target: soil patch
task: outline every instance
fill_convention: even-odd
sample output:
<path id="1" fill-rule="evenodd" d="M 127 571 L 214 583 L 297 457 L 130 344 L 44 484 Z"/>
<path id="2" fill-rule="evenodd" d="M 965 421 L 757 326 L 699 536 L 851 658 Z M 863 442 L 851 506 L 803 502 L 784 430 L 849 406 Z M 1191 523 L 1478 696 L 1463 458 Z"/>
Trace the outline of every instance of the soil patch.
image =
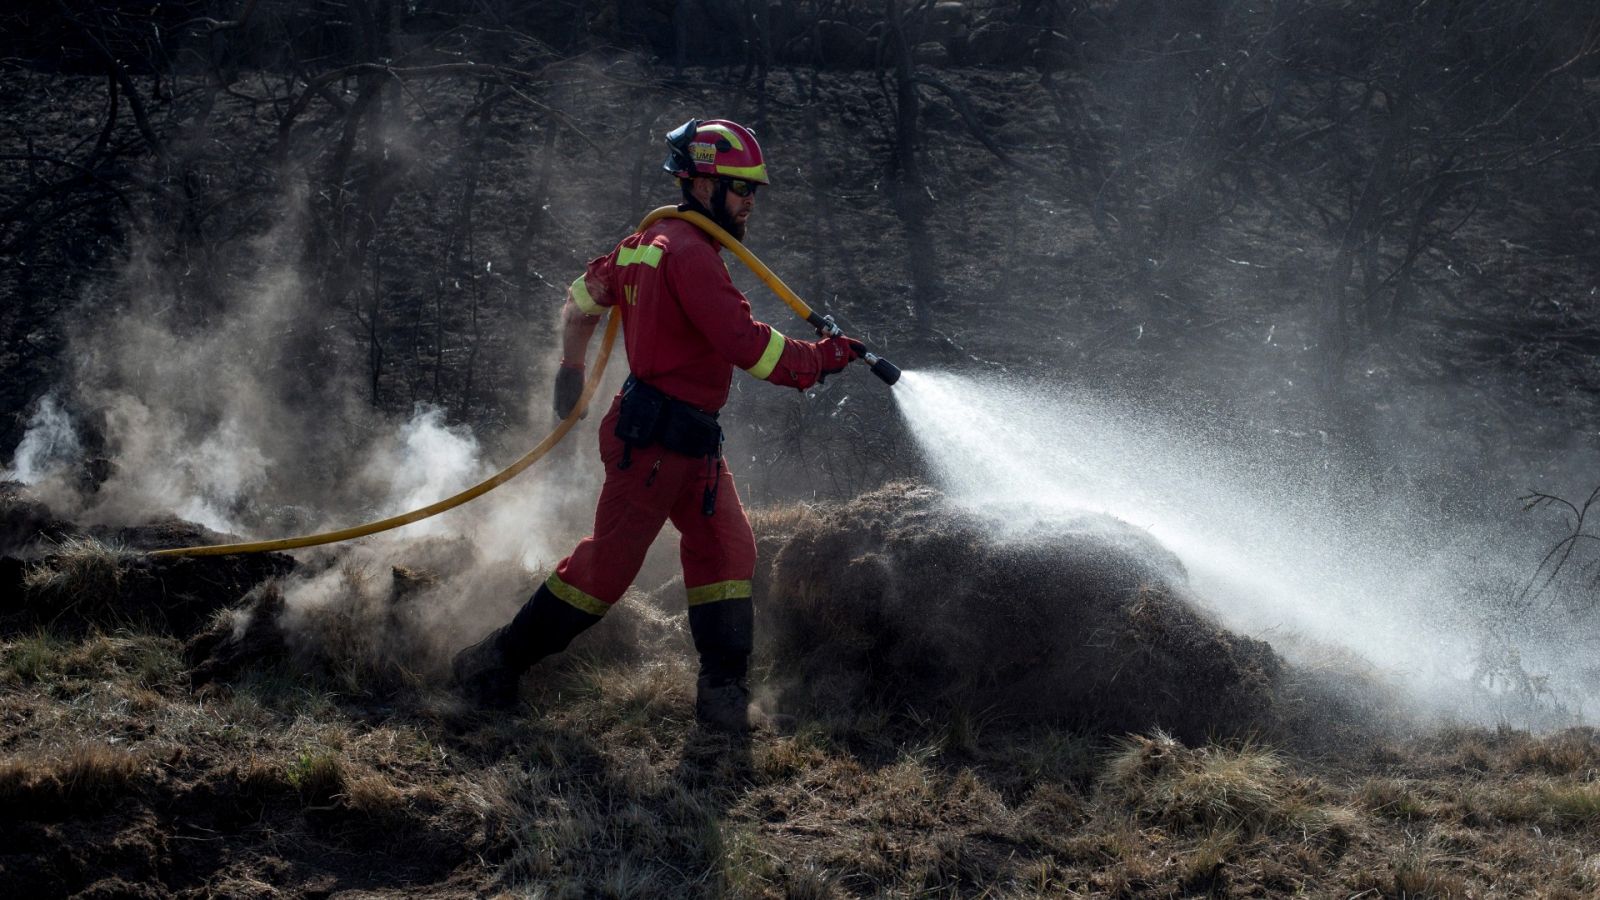
<path id="1" fill-rule="evenodd" d="M 257 762 L 228 766 L 218 760 L 200 759 L 142 760 L 111 795 L 73 806 L 12 803 L 0 815 L 0 875 L 17 896 L 170 897 L 207 884 L 222 894 L 262 892 L 245 874 L 287 890 L 390 888 L 399 885 L 429 886 L 434 894 L 459 866 L 488 849 L 476 817 L 429 789 L 399 789 L 373 773 L 358 776 L 338 762 L 329 787 L 313 789 L 307 774 Z M 35 780 L 53 783 L 60 775 L 44 771 Z M 239 884 L 215 883 L 224 871 Z"/>

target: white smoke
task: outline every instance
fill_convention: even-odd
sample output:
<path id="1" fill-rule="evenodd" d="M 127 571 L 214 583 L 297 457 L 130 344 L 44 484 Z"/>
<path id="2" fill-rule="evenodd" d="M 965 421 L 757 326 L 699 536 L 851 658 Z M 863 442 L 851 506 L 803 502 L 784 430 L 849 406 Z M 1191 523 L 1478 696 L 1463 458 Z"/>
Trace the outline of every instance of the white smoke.
<path id="1" fill-rule="evenodd" d="M 251 439 L 249 425 L 242 410 L 231 411 L 210 428 L 191 434 L 181 410 L 153 406 L 134 396 L 120 393 L 108 396 L 103 412 L 109 446 L 118 470 L 92 497 L 79 498 L 82 505 L 75 513 L 89 523 L 138 524 L 169 513 L 220 532 L 235 533 L 241 529 L 240 516 L 254 492 L 266 484 L 271 474 L 269 458 Z"/>
<path id="2" fill-rule="evenodd" d="M 418 405 L 412 417 L 400 426 L 392 442 L 378 447 L 369 456 L 360 476 L 385 496 L 379 505 L 381 516 L 397 515 L 432 503 L 462 491 L 488 474 L 481 460 L 478 441 L 467 427 L 445 425 L 443 408 Z M 409 537 L 448 532 L 450 525 L 438 516 L 406 527 Z"/>
<path id="3" fill-rule="evenodd" d="M 29 486 L 37 486 L 49 479 L 61 477 L 76 468 L 82 462 L 82 448 L 74 424 L 54 394 L 48 394 L 39 400 L 22 440 L 15 451 L 12 466 L 0 471 L 0 480 L 16 481 Z"/>

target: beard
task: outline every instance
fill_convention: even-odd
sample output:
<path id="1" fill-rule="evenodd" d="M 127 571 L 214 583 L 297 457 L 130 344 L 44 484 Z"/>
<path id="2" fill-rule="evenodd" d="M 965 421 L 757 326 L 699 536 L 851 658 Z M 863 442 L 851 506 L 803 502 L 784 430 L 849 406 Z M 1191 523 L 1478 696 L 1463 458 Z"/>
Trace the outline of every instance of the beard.
<path id="1" fill-rule="evenodd" d="M 746 228 L 746 223 L 738 220 L 724 208 L 719 209 L 714 221 L 736 239 L 742 242 L 745 236 Z"/>

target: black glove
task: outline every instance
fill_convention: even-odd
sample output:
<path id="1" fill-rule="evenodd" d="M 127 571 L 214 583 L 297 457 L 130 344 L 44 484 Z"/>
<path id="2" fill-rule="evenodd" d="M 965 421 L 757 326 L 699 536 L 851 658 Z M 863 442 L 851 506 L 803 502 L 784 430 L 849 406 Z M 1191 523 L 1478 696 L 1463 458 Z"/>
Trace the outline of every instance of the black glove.
<path id="1" fill-rule="evenodd" d="M 554 411 L 559 418 L 566 419 L 577 405 L 581 395 L 585 378 L 585 370 L 583 366 L 573 367 L 563 364 L 558 367 L 554 387 Z"/>

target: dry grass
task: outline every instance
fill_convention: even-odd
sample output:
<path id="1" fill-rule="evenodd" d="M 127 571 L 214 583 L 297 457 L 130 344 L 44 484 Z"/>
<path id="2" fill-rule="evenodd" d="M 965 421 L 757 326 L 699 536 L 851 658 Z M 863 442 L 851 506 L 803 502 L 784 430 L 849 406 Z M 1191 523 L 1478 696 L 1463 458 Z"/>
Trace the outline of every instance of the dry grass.
<path id="1" fill-rule="evenodd" d="M 1274 748 L 1248 742 L 1190 745 L 1157 731 L 1107 744 L 1088 735 L 960 714 L 938 717 L 862 706 L 836 719 L 803 719 L 788 733 L 759 732 L 747 748 L 697 733 L 691 724 L 692 666 L 679 659 L 643 666 L 594 660 L 547 669 L 515 716 L 436 720 L 425 705 L 374 720 L 360 703 L 288 667 L 254 667 L 200 701 L 167 687 L 139 714 L 128 705 L 143 692 L 138 655 L 171 647 L 132 635 L 92 636 L 73 642 L 40 635 L 10 642 L 0 709 L 29 709 L 9 740 L 35 749 L 13 754 L 0 769 L 0 800 L 57 822 L 90 821 L 124 799 L 175 786 L 149 773 L 186 771 L 210 792 L 198 809 L 232 811 L 234 829 L 260 821 L 279 833 L 277 854 L 330 841 L 374 841 L 400 848 L 444 827 L 442 846 L 475 847 L 483 862 L 467 863 L 480 893 L 555 897 L 1133 896 L 1288 895 L 1304 890 L 1398 898 L 1475 896 L 1496 876 L 1522 894 L 1583 896 L 1597 882 L 1584 866 L 1600 796 L 1585 776 L 1580 737 L 1527 739 L 1567 750 L 1548 756 L 1512 736 L 1457 735 L 1459 751 L 1481 757 L 1478 770 L 1464 769 L 1441 747 L 1393 744 L 1380 767 L 1345 776 L 1315 772 Z M 135 735 L 125 750 L 62 736 L 109 728 Z M 246 887 L 258 872 L 220 860 L 210 883 Z M 61 763 L 47 763 L 50 745 L 79 747 Z M 1558 775 L 1525 760 L 1550 758 L 1568 773 Z"/>
<path id="2" fill-rule="evenodd" d="M 759 535 L 791 535 L 801 526 L 816 519 L 816 510 L 810 505 L 798 502 L 766 506 L 749 510 L 749 516 L 753 531 Z"/>
<path id="3" fill-rule="evenodd" d="M 124 570 L 134 555 L 120 546 L 85 537 L 71 537 L 61 542 L 55 552 L 28 567 L 23 576 L 24 590 L 34 602 L 64 612 L 76 607 L 98 608 L 113 605 L 118 598 Z"/>
<path id="4" fill-rule="evenodd" d="M 1395 740 L 1323 768 L 1262 742 L 1184 740 L 1157 729 L 1117 738 L 976 703 L 900 704 L 893 693 L 839 691 L 827 705 L 807 706 L 784 732 L 758 731 L 747 744 L 699 732 L 692 720 L 694 665 L 680 619 L 638 599 L 626 629 L 537 668 L 525 683 L 524 702 L 511 714 L 466 713 L 419 678 L 405 592 L 429 590 L 425 575 L 341 566 L 325 570 L 320 603 L 304 606 L 276 644 L 258 626 L 284 623 L 282 595 L 263 589 L 256 618 L 217 617 L 215 633 L 254 648 L 200 691 L 189 687 L 177 640 L 140 632 L 12 635 L 0 647 L 0 802 L 0 840 L 20 815 L 46 819 L 94 863 L 134 883 L 170 876 L 131 872 L 116 846 L 175 844 L 174 822 L 196 822 L 192 851 L 216 850 L 185 883 L 264 894 L 272 871 L 328 872 L 325 885 L 420 891 L 449 882 L 455 892 L 550 897 L 977 897 L 1315 895 L 1413 897 L 1593 895 L 1600 809 L 1594 734 L 1582 728 L 1543 737 L 1507 730 L 1457 729 L 1417 741 Z M 814 527 L 815 513 L 797 506 L 763 527 Z M 770 655 L 769 694 L 785 671 Z M 413 873 L 376 883 L 372 871 Z"/>
<path id="5" fill-rule="evenodd" d="M 1522 736 L 1514 741 L 1506 756 L 1506 767 L 1515 772 L 1536 772 L 1555 776 L 1570 775 L 1592 778 L 1600 771 L 1600 742 L 1591 728 L 1576 728 L 1540 737 Z"/>
<path id="6" fill-rule="evenodd" d="M 1359 875 L 1356 880 L 1357 887 L 1371 896 L 1399 900 L 1453 900 L 1469 896 L 1469 886 L 1465 879 L 1451 870 L 1451 862 L 1437 855 L 1413 848 L 1404 851 L 1390 859 L 1384 866 Z"/>
<path id="7" fill-rule="evenodd" d="M 134 787 L 141 763 L 134 755 L 99 744 L 79 744 L 66 749 L 59 757 L 43 760 L 25 757 L 11 757 L 0 763 L 0 805 L 8 816 L 20 819 L 51 819 L 100 809 Z"/>
<path id="8" fill-rule="evenodd" d="M 1281 756 L 1268 749 L 1248 744 L 1233 750 L 1215 746 L 1192 749 L 1158 731 L 1154 735 L 1129 737 L 1109 760 L 1099 785 L 1107 795 L 1118 799 L 1143 820 L 1175 831 L 1233 829 L 1258 833 L 1287 823 L 1290 809 Z"/>

